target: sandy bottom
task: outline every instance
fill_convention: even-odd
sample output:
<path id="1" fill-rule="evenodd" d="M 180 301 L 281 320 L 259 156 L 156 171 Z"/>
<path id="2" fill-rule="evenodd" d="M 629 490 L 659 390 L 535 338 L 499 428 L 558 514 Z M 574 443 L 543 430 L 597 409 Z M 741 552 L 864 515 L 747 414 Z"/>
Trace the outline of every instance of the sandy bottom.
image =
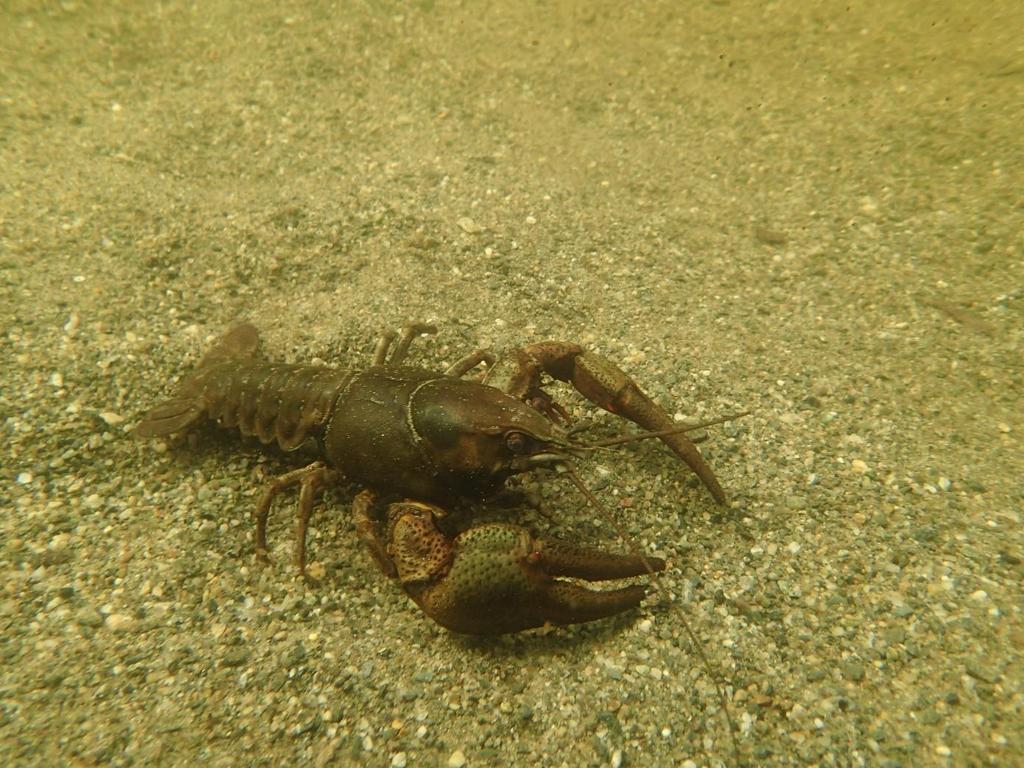
<path id="1" fill-rule="evenodd" d="M 171 3 L 7 3 L 0 13 L 0 403 L 4 420 L 0 501 L 0 764 L 13 765 L 689 766 L 747 764 L 1010 765 L 1022 751 L 1022 394 L 1024 18 L 1019 2 L 834 5 L 754 2 L 572 4 L 342 3 Z M 272 565 L 254 564 L 251 515 L 265 481 L 304 462 L 209 428 L 175 443 L 132 440 L 129 429 L 190 370 L 210 339 L 241 317 L 258 324 L 273 360 L 366 366 L 379 333 L 417 318 L 438 323 L 438 336 L 416 342 L 414 362 L 438 370 L 480 346 L 502 351 L 540 339 L 574 339 L 618 362 L 674 417 L 699 420 L 748 409 L 749 417 L 708 429 L 702 449 L 730 497 L 719 507 L 666 448 L 652 441 L 598 454 L 579 468 L 633 542 L 625 545 L 567 482 L 543 482 L 544 514 L 528 507 L 480 512 L 552 535 L 664 556 L 671 566 L 641 610 L 585 626 L 474 641 L 442 631 L 379 573 L 353 531 L 350 486 L 332 487 L 319 507 L 309 548 L 322 584 L 309 588 L 293 575 L 290 496 L 271 517 Z M 576 419 L 596 418 L 600 436 L 629 430 L 561 385 L 551 390 Z M 731 741 L 718 684 L 737 732 Z"/>

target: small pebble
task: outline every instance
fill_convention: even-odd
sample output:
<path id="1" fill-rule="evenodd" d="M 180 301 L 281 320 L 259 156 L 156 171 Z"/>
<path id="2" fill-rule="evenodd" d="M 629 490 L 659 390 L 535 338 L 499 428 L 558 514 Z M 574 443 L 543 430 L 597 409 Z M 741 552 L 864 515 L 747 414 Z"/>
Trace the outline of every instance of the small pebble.
<path id="1" fill-rule="evenodd" d="M 463 768 L 466 764 L 466 757 L 461 749 L 456 749 L 450 756 L 447 762 L 448 768 Z"/>
<path id="2" fill-rule="evenodd" d="M 103 618 L 99 612 L 90 607 L 85 607 L 76 612 L 75 619 L 79 625 L 94 628 L 101 626 L 104 622 Z"/>
<path id="3" fill-rule="evenodd" d="M 222 665 L 230 667 L 236 667 L 244 665 L 250 657 L 249 651 L 244 648 L 232 648 L 226 652 L 222 658 Z"/>
<path id="4" fill-rule="evenodd" d="M 809 682 L 818 682 L 822 680 L 826 677 L 826 672 L 820 668 L 813 668 L 808 670 L 805 675 L 805 679 Z"/>
<path id="5" fill-rule="evenodd" d="M 856 459 L 851 462 L 851 467 L 854 472 L 858 474 L 864 474 L 869 471 L 869 467 L 865 461 L 858 459 Z"/>
<path id="6" fill-rule="evenodd" d="M 865 676 L 865 670 L 863 664 L 854 660 L 846 660 L 840 663 L 840 670 L 844 678 L 853 682 L 859 682 L 863 680 Z"/>
<path id="7" fill-rule="evenodd" d="M 986 683 L 993 684 L 999 681 L 1000 673 L 991 668 L 985 667 L 975 661 L 968 661 L 965 666 L 965 670 L 969 676 L 975 679 Z"/>
<path id="8" fill-rule="evenodd" d="M 391 759 L 391 763 L 392 768 L 404 768 L 407 764 L 407 754 L 404 752 L 398 752 L 393 755 Z"/>
<path id="9" fill-rule="evenodd" d="M 111 411 L 104 411 L 99 414 L 99 416 L 108 426 L 117 426 L 124 422 L 125 418 L 119 414 Z"/>
<path id="10" fill-rule="evenodd" d="M 123 633 L 131 631 L 135 628 L 136 622 L 131 616 L 124 614 L 115 614 L 108 615 L 105 621 L 106 628 L 115 633 Z"/>

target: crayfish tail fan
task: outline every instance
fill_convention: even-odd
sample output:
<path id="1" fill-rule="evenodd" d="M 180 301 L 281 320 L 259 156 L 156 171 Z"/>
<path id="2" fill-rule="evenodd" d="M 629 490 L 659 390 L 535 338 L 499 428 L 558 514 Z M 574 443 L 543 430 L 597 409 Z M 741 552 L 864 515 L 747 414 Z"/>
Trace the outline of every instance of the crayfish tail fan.
<path id="1" fill-rule="evenodd" d="M 183 430 L 197 420 L 203 413 L 203 404 L 201 398 L 176 398 L 164 402 L 150 410 L 139 424 L 134 429 L 135 436 L 142 438 L 160 437 L 170 435 Z"/>
<path id="2" fill-rule="evenodd" d="M 202 375 L 206 369 L 222 364 L 235 362 L 244 363 L 260 358 L 260 340 L 258 330 L 250 323 L 243 323 L 235 326 L 216 339 L 202 358 L 195 371 L 183 380 L 176 396 L 156 406 L 147 412 L 143 419 L 134 429 L 134 435 L 141 438 L 160 437 L 180 432 L 190 426 L 204 415 L 206 404 L 203 397 Z"/>

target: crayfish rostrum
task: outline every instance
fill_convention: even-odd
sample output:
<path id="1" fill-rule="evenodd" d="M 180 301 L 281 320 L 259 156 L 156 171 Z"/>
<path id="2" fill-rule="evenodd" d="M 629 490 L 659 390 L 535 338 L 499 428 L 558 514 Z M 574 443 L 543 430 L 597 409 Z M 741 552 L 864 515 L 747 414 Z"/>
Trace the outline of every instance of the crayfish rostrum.
<path id="1" fill-rule="evenodd" d="M 646 591 L 637 584 L 609 590 L 588 589 L 577 582 L 627 578 L 662 571 L 665 561 L 655 557 L 613 554 L 563 541 L 537 539 L 520 526 L 492 522 L 452 532 L 446 519 L 449 506 L 495 496 L 512 476 L 542 468 L 564 469 L 588 447 L 572 440 L 560 424 L 568 415 L 542 388 L 542 375 L 571 383 L 588 400 L 657 434 L 698 476 L 717 502 L 724 502 L 724 492 L 692 441 L 625 373 L 608 360 L 569 342 L 544 342 L 516 349 L 503 389 L 463 377 L 481 362 L 495 363 L 488 351 L 475 352 L 442 373 L 404 365 L 410 344 L 418 335 L 435 332 L 433 325 L 409 324 L 392 350 L 396 334 L 386 334 L 377 345 L 372 365 L 364 370 L 267 362 L 261 355 L 258 331 L 251 324 L 239 324 L 218 339 L 172 397 L 148 412 L 134 431 L 138 437 L 159 437 L 182 432 L 205 418 L 291 452 L 308 440 L 316 440 L 322 459 L 273 480 L 256 508 L 256 553 L 266 558 L 266 521 L 274 497 L 286 487 L 300 486 L 295 561 L 305 575 L 307 529 L 317 489 L 344 478 L 365 488 L 355 499 L 356 527 L 376 561 L 431 618 L 452 631 L 475 634 L 514 632 L 548 623 L 571 624 L 607 617 L 638 606 Z"/>

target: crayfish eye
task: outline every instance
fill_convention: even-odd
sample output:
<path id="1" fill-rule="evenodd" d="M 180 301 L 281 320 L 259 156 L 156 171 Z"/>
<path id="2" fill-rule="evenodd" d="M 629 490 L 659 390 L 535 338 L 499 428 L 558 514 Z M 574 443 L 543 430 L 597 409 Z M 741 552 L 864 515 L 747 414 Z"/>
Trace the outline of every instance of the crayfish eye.
<path id="1" fill-rule="evenodd" d="M 512 454 L 520 455 L 528 452 L 530 445 L 530 438 L 521 432 L 511 431 L 506 434 L 505 439 L 506 446 Z"/>

